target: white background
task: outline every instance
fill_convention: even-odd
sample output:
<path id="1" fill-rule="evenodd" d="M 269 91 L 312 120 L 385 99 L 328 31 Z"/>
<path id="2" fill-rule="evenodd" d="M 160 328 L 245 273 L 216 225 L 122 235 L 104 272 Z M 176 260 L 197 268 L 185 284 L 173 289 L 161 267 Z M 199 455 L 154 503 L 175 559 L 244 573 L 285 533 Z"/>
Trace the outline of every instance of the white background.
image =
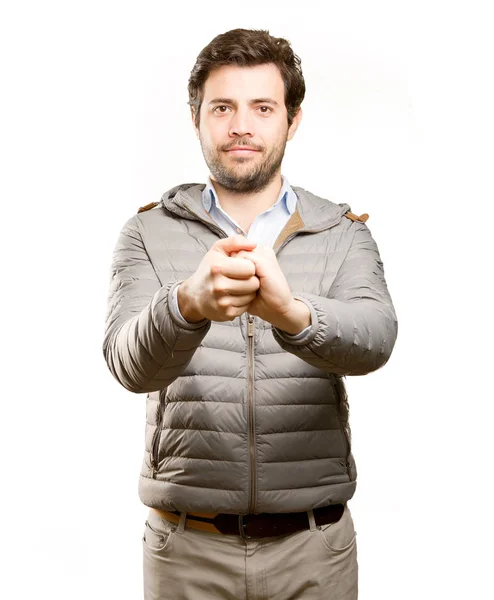
<path id="1" fill-rule="evenodd" d="M 492 575 L 493 496 L 492 491 L 492 313 L 493 133 L 493 36 L 486 2 L 206 2 L 99 2 L 11 2 L 0 11 L 1 86 L 2 336 L 0 544 L 2 548 L 0 597 L 10 600 L 33 598 L 135 600 L 142 597 L 142 536 L 147 509 L 137 496 L 138 475 L 144 450 L 145 395 L 130 394 L 113 379 L 103 359 L 102 347 L 111 255 L 122 225 L 139 208 L 181 182 L 204 182 L 208 173 L 188 113 L 187 81 L 197 55 L 213 37 L 234 27 L 261 28 L 288 39 L 301 59 L 307 87 L 302 125 L 288 146 L 282 170 L 290 182 L 336 202 L 347 202 L 355 214 L 370 213 L 368 225 L 378 244 L 399 321 L 399 335 L 392 358 L 384 368 L 365 377 L 348 378 L 354 453 L 359 473 L 357 491 L 350 504 L 357 532 L 361 600 L 494 598 Z"/>

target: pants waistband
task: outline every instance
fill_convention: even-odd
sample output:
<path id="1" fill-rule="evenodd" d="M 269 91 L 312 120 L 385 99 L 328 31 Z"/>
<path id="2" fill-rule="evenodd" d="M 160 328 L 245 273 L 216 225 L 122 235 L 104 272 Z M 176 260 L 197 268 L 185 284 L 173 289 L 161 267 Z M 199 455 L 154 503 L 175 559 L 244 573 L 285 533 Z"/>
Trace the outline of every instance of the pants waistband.
<path id="1" fill-rule="evenodd" d="M 317 508 L 312 511 L 292 513 L 268 513 L 240 515 L 224 513 L 207 513 L 191 512 L 185 514 L 185 527 L 218 534 L 239 535 L 247 539 L 286 535 L 310 528 L 311 512 L 316 526 L 336 522 L 341 518 L 345 508 L 345 504 L 333 504 L 323 507 Z M 175 524 L 179 524 L 181 511 L 169 511 L 153 508 L 159 515 L 166 520 Z"/>

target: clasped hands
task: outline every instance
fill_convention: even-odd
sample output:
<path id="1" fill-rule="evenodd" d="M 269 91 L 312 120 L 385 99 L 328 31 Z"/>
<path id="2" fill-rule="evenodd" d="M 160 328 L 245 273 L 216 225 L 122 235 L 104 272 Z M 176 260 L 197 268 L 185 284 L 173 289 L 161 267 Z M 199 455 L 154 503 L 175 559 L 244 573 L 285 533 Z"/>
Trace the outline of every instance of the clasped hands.
<path id="1" fill-rule="evenodd" d="M 251 250 L 234 250 L 229 253 L 230 258 L 250 260 L 255 265 L 255 275 L 259 280 L 259 288 L 253 301 L 248 305 L 246 310 L 249 314 L 258 316 L 281 330 L 293 335 L 298 333 L 311 324 L 310 312 L 305 303 L 293 298 L 289 285 L 284 274 L 279 265 L 275 252 L 271 247 L 263 245 L 255 247 Z M 212 266 L 212 273 L 228 272 L 226 266 Z"/>

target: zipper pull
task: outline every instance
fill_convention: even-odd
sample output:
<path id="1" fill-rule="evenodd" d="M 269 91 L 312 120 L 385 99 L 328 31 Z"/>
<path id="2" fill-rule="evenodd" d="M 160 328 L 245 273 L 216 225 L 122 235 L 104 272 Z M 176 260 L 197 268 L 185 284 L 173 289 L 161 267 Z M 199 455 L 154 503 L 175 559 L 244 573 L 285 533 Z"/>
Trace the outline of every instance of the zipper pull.
<path id="1" fill-rule="evenodd" d="M 254 335 L 254 317 L 251 315 L 249 315 L 248 326 L 248 336 L 251 337 Z"/>

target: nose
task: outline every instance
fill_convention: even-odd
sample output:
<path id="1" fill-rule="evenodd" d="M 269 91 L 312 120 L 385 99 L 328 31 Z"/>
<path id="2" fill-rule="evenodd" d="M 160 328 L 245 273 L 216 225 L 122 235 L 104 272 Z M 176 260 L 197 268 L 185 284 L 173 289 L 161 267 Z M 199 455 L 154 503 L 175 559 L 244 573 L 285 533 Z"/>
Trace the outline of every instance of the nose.
<path id="1" fill-rule="evenodd" d="M 230 124 L 229 135 L 233 137 L 238 136 L 253 136 L 253 126 L 251 116 L 248 110 L 243 109 L 239 108 L 235 112 L 231 119 Z"/>

